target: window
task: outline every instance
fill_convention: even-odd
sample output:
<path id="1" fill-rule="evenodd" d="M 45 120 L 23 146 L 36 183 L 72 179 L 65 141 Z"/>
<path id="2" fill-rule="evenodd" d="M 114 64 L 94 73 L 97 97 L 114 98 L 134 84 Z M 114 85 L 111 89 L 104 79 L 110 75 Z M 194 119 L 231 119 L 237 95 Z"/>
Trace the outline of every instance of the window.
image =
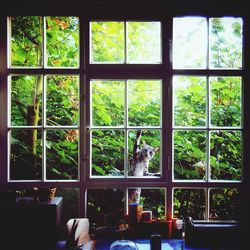
<path id="1" fill-rule="evenodd" d="M 91 172 L 93 176 L 125 176 L 129 175 L 130 160 L 133 158 L 133 148 L 136 135 L 136 130 L 143 129 L 143 137 L 148 140 L 146 142 L 155 148 L 160 146 L 161 140 L 161 80 L 140 80 L 142 79 L 134 80 L 129 79 L 127 80 L 91 80 L 92 128 L 92 159 Z M 158 153 L 152 161 L 150 171 L 155 173 L 160 171 L 160 157 Z"/>
<path id="2" fill-rule="evenodd" d="M 174 213 L 184 216 L 192 214 L 192 218 L 201 219 L 208 218 L 212 211 L 221 219 L 238 219 L 237 206 L 229 206 L 239 200 L 239 190 L 231 188 L 211 188 L 210 183 L 224 183 L 230 181 L 237 182 L 242 180 L 242 75 L 232 69 L 242 70 L 242 35 L 243 23 L 242 18 L 232 17 L 218 17 L 212 18 L 192 17 L 173 18 L 173 69 L 185 69 L 185 74 L 180 74 L 177 70 L 172 79 L 173 95 L 173 179 L 178 181 L 205 182 L 204 188 L 174 189 Z M 192 69 L 208 69 L 202 74 L 193 74 Z M 197 53 L 191 53 L 195 49 Z M 216 73 L 211 69 L 217 69 Z M 189 28 L 184 30 L 184 26 Z"/>
<path id="3" fill-rule="evenodd" d="M 1 105 L 5 110 L 1 116 L 1 134 L 7 131 L 1 142 L 7 142 L 1 153 L 1 181 L 11 188 L 32 188 L 36 186 L 57 186 L 66 200 L 67 208 L 73 202 L 72 209 L 75 215 L 78 206 L 80 216 L 88 216 L 93 226 L 124 223 L 132 199 L 139 199 L 144 211 L 151 211 L 153 219 L 169 219 L 189 215 L 196 219 L 210 219 L 234 220 L 239 218 L 239 205 L 240 192 L 245 176 L 244 156 L 246 148 L 244 137 L 246 131 L 245 102 L 246 79 L 243 62 L 245 47 L 244 38 L 245 19 L 240 15 L 223 16 L 203 15 L 167 15 L 155 18 L 150 15 L 135 15 L 117 18 L 113 15 L 96 17 L 93 10 L 87 15 L 74 10 L 68 15 L 55 14 L 4 16 L 1 20 L 8 26 L 7 33 L 0 34 L 0 44 L 6 43 L 7 55 L 3 57 L 7 66 L 1 66 Z M 141 130 L 140 148 L 144 142 L 155 152 L 144 174 L 131 174 L 133 163 L 133 150 L 138 134 Z"/>
<path id="4" fill-rule="evenodd" d="M 60 72 L 51 74 L 49 69 L 60 68 L 64 69 L 77 67 L 79 64 L 79 19 L 76 17 L 46 17 L 30 16 L 28 17 L 9 17 L 9 23 L 10 27 L 9 31 L 10 41 L 9 56 L 10 68 L 17 68 L 21 69 L 19 74 L 10 74 L 8 80 L 10 105 L 9 110 L 9 180 L 58 180 L 63 179 L 74 180 L 78 179 L 79 171 L 79 149 L 79 75 L 64 73 L 63 69 Z M 33 68 L 48 68 L 47 73 L 37 74 L 31 73 Z"/>

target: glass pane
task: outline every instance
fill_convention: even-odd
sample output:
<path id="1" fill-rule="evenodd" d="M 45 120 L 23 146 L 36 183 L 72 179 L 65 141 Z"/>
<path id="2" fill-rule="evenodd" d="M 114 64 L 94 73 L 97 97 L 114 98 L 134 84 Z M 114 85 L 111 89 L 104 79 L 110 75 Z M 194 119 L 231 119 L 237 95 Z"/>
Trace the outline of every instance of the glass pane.
<path id="1" fill-rule="evenodd" d="M 43 84 L 43 80 L 42 76 L 37 76 L 28 75 L 24 76 L 11 76 L 11 126 L 36 126 L 41 125 L 42 117 L 42 98 Z"/>
<path id="2" fill-rule="evenodd" d="M 128 63 L 150 63 L 154 64 L 157 63 L 161 63 L 161 22 L 128 22 Z"/>
<path id="3" fill-rule="evenodd" d="M 173 198 L 174 199 L 173 206 L 173 217 L 180 218 L 185 218 L 188 216 L 193 218 L 191 219 L 200 220 L 204 220 L 205 218 L 205 190 L 203 189 L 174 189 Z"/>
<path id="4" fill-rule="evenodd" d="M 123 223 L 125 214 L 124 209 L 124 192 L 123 190 L 112 188 L 114 189 L 87 189 L 87 217 L 89 218 L 90 224 L 93 227 L 107 226 L 109 225 L 113 226 L 117 226 L 122 223 Z"/>
<path id="5" fill-rule="evenodd" d="M 128 175 L 133 176 L 160 176 L 160 151 L 159 153 L 161 142 L 161 135 L 159 130 L 142 130 L 144 131 L 138 130 L 139 131 L 130 130 L 128 139 L 129 153 L 129 171 Z M 135 146 L 136 144 L 136 148 L 134 148 Z"/>
<path id="6" fill-rule="evenodd" d="M 242 27 L 243 25 L 242 18 L 222 17 L 224 18 L 209 18 L 209 52 L 210 56 L 209 61 L 210 59 L 209 68 L 219 68 L 236 69 L 242 67 Z"/>
<path id="7" fill-rule="evenodd" d="M 210 218 L 208 219 L 225 220 L 237 220 L 239 219 L 240 211 L 240 196 L 239 191 L 238 189 L 230 188 L 222 188 L 218 189 L 210 189 L 210 212 L 209 210 Z"/>
<path id="8" fill-rule="evenodd" d="M 78 110 L 79 108 L 79 80 L 78 76 L 73 76 L 67 75 L 69 76 L 59 75 L 51 75 L 46 78 L 47 82 L 46 91 L 47 91 L 46 102 L 46 119 L 47 125 L 53 126 L 68 125 L 77 125 L 79 116 Z"/>
<path id="9" fill-rule="evenodd" d="M 184 68 L 206 68 L 207 43 L 207 24 L 205 18 L 197 17 L 185 17 L 181 18 L 173 18 L 173 69 Z"/>
<path id="10" fill-rule="evenodd" d="M 174 179 L 205 179 L 206 165 L 206 135 L 205 131 L 195 131 L 192 130 L 188 131 L 175 131 L 174 134 Z"/>
<path id="11" fill-rule="evenodd" d="M 47 179 L 64 179 L 69 180 L 78 178 L 78 150 L 79 152 L 78 146 L 79 138 L 78 134 L 79 134 L 78 130 L 74 129 L 70 129 L 66 130 L 61 129 L 59 130 L 48 130 L 46 134 L 46 175 Z"/>
<path id="12" fill-rule="evenodd" d="M 97 80 L 91 81 L 92 113 L 92 122 L 93 126 L 115 126 L 124 125 L 124 117 L 125 83 L 124 81 L 104 80 Z"/>
<path id="13" fill-rule="evenodd" d="M 125 59 L 125 43 L 124 22 L 91 22 L 91 36 L 90 34 L 91 44 L 90 43 L 91 48 L 90 57 L 91 63 L 124 63 Z"/>
<path id="14" fill-rule="evenodd" d="M 48 66 L 57 67 L 79 67 L 79 17 L 60 17 L 56 16 L 54 17 L 46 17 L 46 34 L 47 64 Z"/>
<path id="15" fill-rule="evenodd" d="M 174 120 L 174 126 L 205 126 L 206 124 L 206 81 L 206 77 L 184 76 L 174 76 L 173 81 L 173 88 Z"/>
<path id="16" fill-rule="evenodd" d="M 142 205 L 143 211 L 149 211 L 151 215 L 151 219 L 165 219 L 165 203 L 166 205 L 165 199 L 166 195 L 165 193 L 165 189 L 153 189 L 155 188 L 145 189 L 137 188 L 135 189 L 128 189 L 128 204 L 132 204 L 132 205 L 136 203 Z"/>
<path id="17" fill-rule="evenodd" d="M 42 134 L 40 130 L 33 129 L 27 130 L 12 130 L 10 137 L 10 180 L 36 180 L 42 178 Z"/>
<path id="18" fill-rule="evenodd" d="M 125 144 L 124 139 L 124 132 L 117 130 L 106 130 L 108 131 L 101 130 L 97 130 L 92 132 L 92 175 L 103 176 L 119 176 L 124 175 L 124 148 Z"/>
<path id="19" fill-rule="evenodd" d="M 56 196 L 63 197 L 62 210 L 62 218 L 61 225 L 66 225 L 67 221 L 72 218 L 78 218 L 79 214 L 79 205 L 78 207 L 79 201 L 79 189 L 77 188 L 57 188 L 56 195 Z M 61 236 L 65 236 L 65 231 L 63 231 L 66 228 L 62 227 L 62 233 L 63 235 Z"/>
<path id="20" fill-rule="evenodd" d="M 19 16 L 15 17 L 11 17 L 11 29 L 10 60 L 11 66 L 18 67 L 39 67 L 43 65 L 43 18 L 36 16 Z"/>
<path id="21" fill-rule="evenodd" d="M 214 126 L 221 126 L 236 127 L 241 125 L 241 95 L 242 97 L 241 90 L 241 77 L 210 77 L 211 101 L 211 124 Z"/>
<path id="22" fill-rule="evenodd" d="M 161 122 L 161 81 L 157 80 L 128 80 L 128 106 L 129 126 L 160 126 Z"/>
<path id="23" fill-rule="evenodd" d="M 211 177 L 211 179 L 216 180 L 241 180 L 241 161 L 242 143 L 241 132 L 235 131 L 214 131 L 216 132 L 211 132 L 210 153 Z"/>

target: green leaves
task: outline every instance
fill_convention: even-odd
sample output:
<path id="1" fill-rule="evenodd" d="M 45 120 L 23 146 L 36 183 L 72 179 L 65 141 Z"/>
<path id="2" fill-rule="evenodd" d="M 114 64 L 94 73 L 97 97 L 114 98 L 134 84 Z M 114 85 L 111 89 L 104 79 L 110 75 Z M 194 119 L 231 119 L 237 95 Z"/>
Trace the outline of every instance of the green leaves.
<path id="1" fill-rule="evenodd" d="M 37 16 L 26 16 L 24 17 L 11 17 L 11 32 L 12 30 L 11 39 L 11 66 L 18 67 L 40 67 L 44 66 L 55 67 L 79 67 L 79 21 L 77 17 L 45 17 L 45 24 L 43 17 Z M 46 52 L 47 58 L 44 58 L 43 51 L 43 42 L 46 42 L 45 46 L 47 50 Z M 46 28 L 46 33 L 44 33 L 44 25 Z"/>

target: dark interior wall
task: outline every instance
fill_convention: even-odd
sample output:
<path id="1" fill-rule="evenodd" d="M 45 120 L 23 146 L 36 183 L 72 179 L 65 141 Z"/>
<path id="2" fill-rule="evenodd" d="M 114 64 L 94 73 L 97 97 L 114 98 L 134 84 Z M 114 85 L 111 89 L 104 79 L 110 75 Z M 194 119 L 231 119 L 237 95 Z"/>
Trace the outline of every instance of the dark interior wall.
<path id="1" fill-rule="evenodd" d="M 59 11 L 62 12 L 76 12 L 88 14 L 96 11 L 96 15 L 103 15 L 107 14 L 119 17 L 121 16 L 138 15 L 145 15 L 143 14 L 159 16 L 169 13 L 184 14 L 188 11 L 190 14 L 209 13 L 217 14 L 235 12 L 248 14 L 247 1 L 241 0 L 236 1 L 230 0 L 222 0 L 218 1 L 214 0 L 207 1 L 195 0 L 21 0 L 23 1 L 15 0 L 8 0 L 0 9 L 0 13 L 5 14 L 3 13 L 13 14 L 23 12 L 29 13 L 30 11 L 40 13 L 51 13 Z"/>

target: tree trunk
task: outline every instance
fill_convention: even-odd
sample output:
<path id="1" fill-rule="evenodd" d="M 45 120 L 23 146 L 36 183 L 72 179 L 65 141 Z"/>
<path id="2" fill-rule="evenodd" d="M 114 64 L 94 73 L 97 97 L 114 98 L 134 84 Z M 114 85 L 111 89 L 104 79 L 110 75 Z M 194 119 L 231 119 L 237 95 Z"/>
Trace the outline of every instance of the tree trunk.
<path id="1" fill-rule="evenodd" d="M 42 93 L 43 79 L 42 75 L 38 75 L 37 77 L 36 75 L 36 85 L 33 92 L 33 98 L 32 96 L 33 101 L 33 105 L 30 105 L 26 108 L 28 108 L 27 120 L 28 126 L 38 126 L 39 119 L 40 119 L 39 115 L 40 103 L 40 97 Z M 37 150 L 37 133 L 38 133 L 37 129 L 30 129 L 32 130 L 28 130 L 28 143 L 31 150 L 32 158 L 32 163 L 31 176 L 34 177 L 38 174 L 37 162 L 36 158 Z"/>

